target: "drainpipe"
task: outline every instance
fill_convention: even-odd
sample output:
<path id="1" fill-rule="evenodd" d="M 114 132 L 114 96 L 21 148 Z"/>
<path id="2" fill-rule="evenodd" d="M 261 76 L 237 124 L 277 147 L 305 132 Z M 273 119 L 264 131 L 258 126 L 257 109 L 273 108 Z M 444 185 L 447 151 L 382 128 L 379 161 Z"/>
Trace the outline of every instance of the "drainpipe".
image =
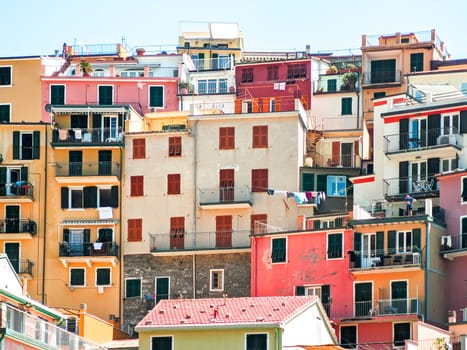
<path id="1" fill-rule="evenodd" d="M 275 348 L 276 350 L 280 350 L 279 345 L 279 332 L 278 328 L 275 328 Z"/>
<path id="2" fill-rule="evenodd" d="M 48 132 L 47 128 L 49 124 L 45 124 L 45 165 L 44 169 L 45 174 L 44 189 L 44 200 L 45 204 L 44 206 L 43 229 L 43 246 L 42 269 L 42 284 L 41 303 L 46 305 L 45 298 L 45 290 L 46 258 L 46 253 L 47 223 L 47 206 L 48 202 L 47 201 L 48 165 L 49 164 L 48 159 Z"/>
<path id="3" fill-rule="evenodd" d="M 194 123 L 192 133 L 194 145 L 194 163 L 193 161 L 194 166 L 193 170 L 194 182 L 194 189 L 193 212 L 193 225 L 194 231 L 193 240 L 193 244 L 195 244 L 197 236 L 197 160 L 198 162 L 197 155 L 197 129 L 198 123 L 197 119 Z M 196 299 L 196 290 L 195 257 L 193 253 L 193 255 L 193 298 Z"/>
<path id="4" fill-rule="evenodd" d="M 427 220 L 426 225 L 426 232 L 425 237 L 426 235 L 425 256 L 425 306 L 424 315 L 425 313 L 424 321 L 429 320 L 429 316 L 428 314 L 429 310 L 430 292 L 430 278 L 429 274 L 430 266 L 430 257 L 429 253 L 430 249 L 430 236 L 429 231 L 431 226 L 429 222 Z"/>
<path id="5" fill-rule="evenodd" d="M 122 212 L 123 203 L 122 202 L 123 195 L 122 194 L 123 190 L 122 185 L 122 180 L 123 158 L 123 151 L 124 147 L 121 143 L 120 148 L 120 158 L 119 181 L 119 211 L 119 223 L 120 221 L 119 236 L 120 248 L 118 251 L 119 267 L 120 271 L 119 272 L 119 276 L 120 278 L 118 291 L 119 295 L 119 311 L 118 309 L 119 315 L 119 320 L 121 325 L 122 319 L 122 291 L 123 271 L 122 246 L 123 239 L 122 238 L 123 233 Z M 122 141 L 124 145 L 124 136 Z"/>
<path id="6" fill-rule="evenodd" d="M 193 299 L 196 299 L 196 258 L 194 253 L 193 252 L 192 259 L 192 274 L 193 292 Z"/>

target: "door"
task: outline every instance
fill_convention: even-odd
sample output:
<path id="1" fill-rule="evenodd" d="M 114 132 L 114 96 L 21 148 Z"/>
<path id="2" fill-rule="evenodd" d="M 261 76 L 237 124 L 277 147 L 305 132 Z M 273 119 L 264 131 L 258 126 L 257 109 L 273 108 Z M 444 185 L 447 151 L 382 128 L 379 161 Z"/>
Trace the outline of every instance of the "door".
<path id="1" fill-rule="evenodd" d="M 340 331 L 340 344 L 343 348 L 354 349 L 356 348 L 357 342 L 357 326 L 355 325 L 352 325 L 348 326 L 341 326 Z"/>
<path id="2" fill-rule="evenodd" d="M 5 253 L 8 257 L 14 269 L 17 273 L 19 273 L 20 261 L 20 243 L 5 243 Z"/>
<path id="3" fill-rule="evenodd" d="M 407 288 L 407 281 L 392 281 L 391 284 L 391 299 L 392 313 L 399 314 L 406 314 L 408 309 Z"/>
<path id="4" fill-rule="evenodd" d="M 98 162 L 99 160 L 98 167 L 98 175 L 101 176 L 111 175 L 112 167 L 112 151 L 108 150 L 100 150 L 98 154 Z"/>
<path id="5" fill-rule="evenodd" d="M 228 216 L 216 216 L 216 248 L 223 248 L 232 246 L 232 216 L 226 215 Z"/>
<path id="6" fill-rule="evenodd" d="M 410 168 L 409 183 L 412 187 L 412 192 L 424 192 L 426 184 L 427 176 L 427 161 L 422 161 L 420 162 L 412 162 Z"/>
<path id="7" fill-rule="evenodd" d="M 71 253 L 72 256 L 83 256 L 84 252 L 84 234 L 83 230 L 75 230 L 71 229 L 69 233 L 69 241 Z"/>
<path id="8" fill-rule="evenodd" d="M 354 289 L 355 287 L 355 303 L 354 312 L 356 317 L 363 316 L 370 316 L 370 311 L 372 307 L 372 282 L 364 282 L 362 283 L 356 283 Z"/>
<path id="9" fill-rule="evenodd" d="M 82 176 L 82 151 L 70 151 L 69 154 L 69 176 Z"/>
<path id="10" fill-rule="evenodd" d="M 103 138 L 101 141 L 109 142 L 113 142 L 117 141 L 118 137 L 118 117 L 113 115 L 103 115 L 102 120 L 102 128 L 103 128 L 102 132 Z"/>
<path id="11" fill-rule="evenodd" d="M 165 299 L 169 299 L 169 290 L 170 282 L 169 277 L 156 277 L 155 285 L 156 293 L 155 298 L 156 304 L 157 304 L 159 300 Z"/>
<path id="12" fill-rule="evenodd" d="M 220 199 L 219 197 L 220 202 L 231 201 L 235 200 L 234 199 L 234 169 L 221 169 L 219 175 L 219 193 Z"/>
<path id="13" fill-rule="evenodd" d="M 185 222 L 184 217 L 171 217 L 170 220 L 170 249 L 184 249 L 184 237 L 185 225 L 184 227 Z"/>
<path id="14" fill-rule="evenodd" d="M 9 205 L 5 206 L 5 232 L 8 233 L 19 233 L 20 231 L 20 206 L 16 205 Z"/>
<path id="15" fill-rule="evenodd" d="M 410 121 L 409 128 L 408 143 L 409 149 L 415 149 L 421 147 L 426 147 L 427 143 L 427 126 L 426 119 L 414 119 Z"/>
<path id="16" fill-rule="evenodd" d="M 341 165 L 344 167 L 353 167 L 353 159 L 352 155 L 353 147 L 353 143 L 341 143 Z"/>
<path id="17" fill-rule="evenodd" d="M 373 266 L 374 263 L 375 265 L 375 259 L 377 259 L 376 254 L 376 234 L 372 233 L 370 234 L 363 234 L 362 237 L 362 267 L 369 267 Z"/>

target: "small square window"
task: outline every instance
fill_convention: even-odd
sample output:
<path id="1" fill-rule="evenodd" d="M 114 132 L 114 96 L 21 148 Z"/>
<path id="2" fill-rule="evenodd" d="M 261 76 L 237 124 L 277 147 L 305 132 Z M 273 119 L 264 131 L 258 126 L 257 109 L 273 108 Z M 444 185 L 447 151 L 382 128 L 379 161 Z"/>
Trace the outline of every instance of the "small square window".
<path id="1" fill-rule="evenodd" d="M 85 269 L 83 268 L 71 268 L 70 271 L 70 275 L 69 286 L 72 287 L 84 287 L 85 285 Z"/>
<path id="2" fill-rule="evenodd" d="M 109 268 L 97 268 L 96 271 L 96 285 L 99 286 L 110 286 L 111 284 L 111 269 Z"/>
<path id="3" fill-rule="evenodd" d="M 141 279 L 139 278 L 130 278 L 125 280 L 125 296 L 126 298 L 139 297 L 141 296 Z"/>
<path id="4" fill-rule="evenodd" d="M 345 97 L 347 98 L 342 98 L 341 105 L 341 115 L 351 115 L 352 113 L 352 98 L 350 97 Z"/>
<path id="5" fill-rule="evenodd" d="M 266 334 L 247 334 L 246 337 L 246 350 L 267 350 L 268 348 L 268 335 Z"/>
<path id="6" fill-rule="evenodd" d="M 253 82 L 253 68 L 244 68 L 242 71 L 241 77 L 241 81 L 242 83 Z"/>
<path id="7" fill-rule="evenodd" d="M 8 104 L 2 104 L 4 105 L 0 105 L 0 123 L 9 123 L 10 121 L 10 105 Z"/>
<path id="8" fill-rule="evenodd" d="M 152 337 L 151 340 L 151 350 L 173 350 L 173 338 L 170 336 L 165 336 L 163 337 Z"/>
<path id="9" fill-rule="evenodd" d="M 12 69 L 11 67 L 3 66 L 4 67 L 0 67 L 0 85 L 7 86 L 12 85 Z"/>
<path id="10" fill-rule="evenodd" d="M 211 270 L 210 273 L 210 290 L 213 291 L 223 291 L 224 287 L 224 272 L 223 268 L 218 270 Z"/>

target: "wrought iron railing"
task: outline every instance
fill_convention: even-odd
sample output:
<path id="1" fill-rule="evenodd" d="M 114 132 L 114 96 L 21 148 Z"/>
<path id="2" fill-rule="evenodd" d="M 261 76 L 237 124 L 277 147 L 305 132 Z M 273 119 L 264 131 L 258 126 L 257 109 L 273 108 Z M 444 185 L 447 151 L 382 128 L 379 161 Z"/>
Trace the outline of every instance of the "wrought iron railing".
<path id="1" fill-rule="evenodd" d="M 377 71 L 365 72 L 363 75 L 363 84 L 374 84 L 395 83 L 401 83 L 402 79 L 402 70 L 375 70 Z"/>
<path id="2" fill-rule="evenodd" d="M 21 274 L 25 274 L 32 275 L 32 269 L 34 265 L 34 263 L 28 259 L 10 259 L 10 261 L 16 273 Z"/>
<path id="3" fill-rule="evenodd" d="M 59 257 L 68 257 L 91 256 L 118 256 L 119 247 L 116 242 L 91 242 L 81 243 L 59 242 Z"/>
<path id="4" fill-rule="evenodd" d="M 384 250 L 376 249 L 370 252 L 359 252 L 349 251 L 350 259 L 350 268 L 355 271 L 363 269 L 389 267 L 398 267 L 402 266 L 406 267 L 413 266 L 421 266 L 422 262 L 422 254 L 418 247 L 405 247 L 405 251 L 398 251 L 395 249 Z"/>
<path id="5" fill-rule="evenodd" d="M 433 195 L 438 193 L 438 183 L 437 179 L 433 176 L 429 176 L 421 178 L 406 177 L 396 178 L 388 178 L 383 180 L 384 188 L 384 192 L 386 196 L 400 196 L 404 195 L 408 193 L 415 194 L 433 194 Z"/>
<path id="6" fill-rule="evenodd" d="M 201 189 L 199 192 L 199 201 L 201 205 L 206 204 L 216 204 L 239 203 L 248 203 L 251 201 L 250 196 L 250 189 L 246 186 L 224 186 L 226 187 L 221 187 L 209 189 Z"/>
<path id="7" fill-rule="evenodd" d="M 52 137 L 52 143 L 60 145 L 77 144 L 82 144 L 83 146 L 95 144 L 115 143 L 119 144 L 123 143 L 123 135 L 120 129 L 112 128 L 63 128 L 65 129 L 57 128 L 53 130 Z"/>
<path id="8" fill-rule="evenodd" d="M 29 197 L 33 200 L 33 186 L 31 183 L 23 181 L 18 181 L 20 182 L 12 183 L 7 183 L 1 184 L 0 182 L 0 197 Z"/>
<path id="9" fill-rule="evenodd" d="M 0 220 L 0 233 L 29 233 L 33 235 L 37 234 L 37 226 L 35 222 L 28 219 L 12 218 L 6 218 Z"/>
<path id="10" fill-rule="evenodd" d="M 361 158 L 357 153 L 340 155 L 324 154 L 320 154 L 318 151 L 313 157 L 314 163 L 313 161 L 313 166 L 320 167 L 325 167 L 336 168 L 334 167 L 343 168 L 361 168 Z"/>
<path id="11" fill-rule="evenodd" d="M 386 135 L 384 137 L 384 153 L 403 152 L 409 152 L 425 150 L 437 146 L 447 146 L 451 145 L 460 146 L 460 138 L 457 132 L 457 128 L 441 129 L 440 128 L 427 130 L 422 133 L 405 133 Z"/>
<path id="12" fill-rule="evenodd" d="M 108 162 L 59 162 L 55 164 L 56 170 L 56 176 L 65 176 L 63 177 L 72 176 L 120 176 L 120 164 L 117 162 Z"/>

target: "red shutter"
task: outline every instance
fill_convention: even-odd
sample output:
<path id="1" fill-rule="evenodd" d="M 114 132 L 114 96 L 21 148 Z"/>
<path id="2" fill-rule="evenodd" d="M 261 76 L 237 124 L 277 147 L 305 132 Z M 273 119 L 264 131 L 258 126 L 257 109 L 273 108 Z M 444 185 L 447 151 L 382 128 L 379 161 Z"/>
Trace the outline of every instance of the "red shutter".
<path id="1" fill-rule="evenodd" d="M 223 247 L 232 247 L 232 216 L 227 215 L 225 216 L 216 216 L 216 248 Z"/>
<path id="2" fill-rule="evenodd" d="M 170 245 L 171 249 L 184 249 L 184 242 L 185 222 L 185 218 L 183 217 L 171 217 L 170 220 Z"/>
<path id="3" fill-rule="evenodd" d="M 142 219 L 128 219 L 128 227 L 127 232 L 128 238 L 128 242 L 132 242 L 141 241 L 142 239 Z"/>
<path id="4" fill-rule="evenodd" d="M 336 142 L 332 142 L 332 156 L 333 166 L 337 166 L 340 165 L 340 142 L 338 141 L 334 141 Z"/>
<path id="5" fill-rule="evenodd" d="M 252 192 L 265 192 L 268 188 L 268 169 L 252 169 Z"/>
<path id="6" fill-rule="evenodd" d="M 167 188 L 167 194 L 180 194 L 180 174 L 169 174 L 167 180 L 168 187 Z"/>
<path id="7" fill-rule="evenodd" d="M 145 148 L 145 140 L 144 138 L 141 138 L 137 139 L 133 139 L 133 159 L 143 159 L 146 157 Z"/>
<path id="8" fill-rule="evenodd" d="M 169 157 L 180 156 L 181 156 L 182 152 L 182 142 L 181 137 L 169 137 Z"/>
<path id="9" fill-rule="evenodd" d="M 144 176 L 131 176 L 130 179 L 130 196 L 143 196 L 144 194 Z"/>
<path id="10" fill-rule="evenodd" d="M 266 228 L 261 225 L 256 225 L 256 231 L 255 228 L 255 223 L 258 222 L 263 224 L 267 224 L 267 214 L 252 214 L 250 218 L 250 231 L 252 234 L 257 233 L 257 234 L 266 232 Z"/>

